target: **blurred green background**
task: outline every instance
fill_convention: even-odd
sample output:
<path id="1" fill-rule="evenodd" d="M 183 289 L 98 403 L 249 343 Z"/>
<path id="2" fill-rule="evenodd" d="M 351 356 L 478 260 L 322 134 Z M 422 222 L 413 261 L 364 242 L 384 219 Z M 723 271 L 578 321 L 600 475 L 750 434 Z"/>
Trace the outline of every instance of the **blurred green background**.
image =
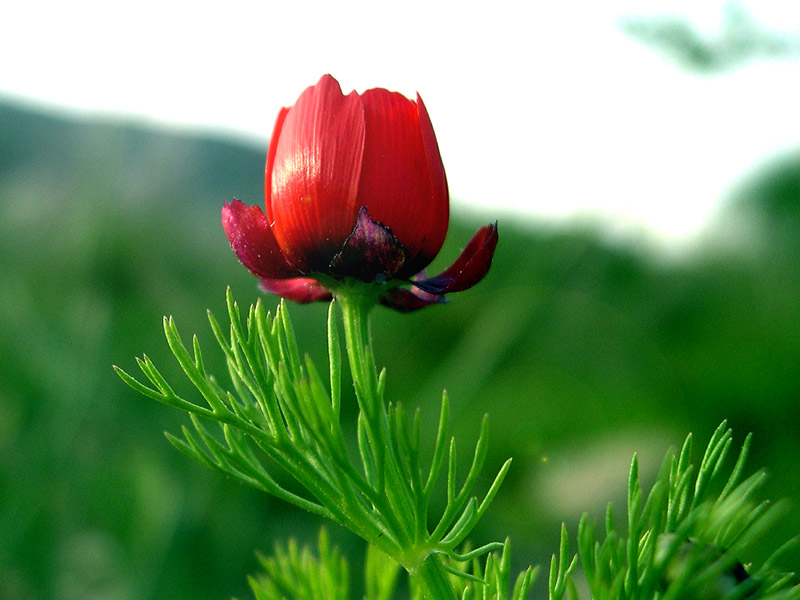
<path id="1" fill-rule="evenodd" d="M 175 451 L 162 436 L 189 421 L 184 415 L 138 396 L 120 382 L 110 365 L 135 371 L 134 356 L 147 352 L 171 382 L 184 382 L 162 337 L 161 316 L 173 314 L 184 336 L 198 333 L 211 371 L 226 373 L 206 320 L 207 307 L 223 318 L 226 285 L 245 306 L 260 297 L 254 278 L 235 261 L 218 221 L 222 202 L 235 196 L 250 204 L 262 201 L 264 149 L 216 138 L 44 114 L 7 102 L 0 104 L 0 437 L 0 599 L 209 599 L 250 596 L 245 577 L 258 569 L 255 551 L 268 552 L 276 539 L 314 540 L 319 520 L 206 470 Z M 574 531 L 582 510 L 600 514 L 609 499 L 621 506 L 631 453 L 639 452 L 645 481 L 654 474 L 665 451 L 692 431 L 701 445 L 719 422 L 727 418 L 741 441 L 748 431 L 756 433 L 751 467 L 768 467 L 768 497 L 800 498 L 798 410 L 800 386 L 800 152 L 773 157 L 743 179 L 700 244 L 674 252 L 611 237 L 592 223 L 528 227 L 511 218 L 500 219 L 500 241 L 492 271 L 480 286 L 451 298 L 451 303 L 404 316 L 377 309 L 373 322 L 378 362 L 388 367 L 389 398 L 420 407 L 428 430 L 433 429 L 442 387 L 452 399 L 453 427 L 465 459 L 484 413 L 490 413 L 493 432 L 485 482 L 509 455 L 516 460 L 498 498 L 474 537 L 481 543 L 511 535 L 518 563 L 546 563 L 556 546 L 562 520 Z M 323 367 L 325 306 L 290 307 L 301 345 Z M 447 266 L 483 219 L 454 213 L 448 242 L 430 271 Z M 800 531 L 800 511 L 791 510 L 763 548 Z M 334 526 L 331 532 L 357 566 L 362 551 L 352 537 Z M 783 566 L 796 571 L 800 557 L 791 555 Z"/>

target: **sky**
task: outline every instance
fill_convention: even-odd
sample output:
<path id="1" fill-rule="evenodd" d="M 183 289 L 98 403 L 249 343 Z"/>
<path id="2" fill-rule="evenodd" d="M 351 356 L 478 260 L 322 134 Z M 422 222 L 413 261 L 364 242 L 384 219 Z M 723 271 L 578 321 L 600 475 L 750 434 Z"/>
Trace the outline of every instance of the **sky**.
<path id="1" fill-rule="evenodd" d="M 800 60 L 762 61 L 720 74 L 700 75 L 687 70 L 621 32 L 620 19 L 638 15 L 681 15 L 710 37 L 720 30 L 725 3 L 721 0 L 619 0 L 548 3 L 496 0 L 491 3 L 418 1 L 395 2 L 343 0 L 285 2 L 228 0 L 224 3 L 141 0 L 136 3 L 30 0 L 4 8 L 0 26 L 0 94 L 89 115 L 119 116 L 147 123 L 240 135 L 265 145 L 280 106 L 290 106 L 304 88 L 331 72 L 346 92 L 380 86 L 423 97 L 436 130 L 455 208 L 471 206 L 488 215 L 527 215 L 537 219 L 601 218 L 608 230 L 622 235 L 647 233 L 671 244 L 697 235 L 738 180 L 770 158 L 800 145 L 800 124 L 796 119 L 800 98 Z M 783 31 L 800 31 L 800 7 L 784 0 L 740 1 L 760 24 Z"/>

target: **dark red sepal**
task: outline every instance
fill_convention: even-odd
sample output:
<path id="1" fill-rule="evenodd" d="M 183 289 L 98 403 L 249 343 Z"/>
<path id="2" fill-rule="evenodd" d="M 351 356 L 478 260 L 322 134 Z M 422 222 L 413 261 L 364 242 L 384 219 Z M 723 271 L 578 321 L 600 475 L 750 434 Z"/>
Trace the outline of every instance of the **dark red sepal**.
<path id="1" fill-rule="evenodd" d="M 310 278 L 294 278 L 290 279 L 260 279 L 259 287 L 265 292 L 281 296 L 283 298 L 302 304 L 320 301 L 328 301 L 332 299 L 332 295 L 330 291 L 317 281 Z"/>
<path id="2" fill-rule="evenodd" d="M 447 302 L 446 298 L 441 295 L 435 295 L 416 289 L 407 289 L 398 287 L 388 291 L 380 297 L 380 304 L 401 312 L 412 312 L 430 306 L 434 304 Z"/>
<path id="3" fill-rule="evenodd" d="M 260 278 L 268 279 L 294 277 L 300 275 L 299 271 L 286 260 L 279 247 L 271 230 L 266 216 L 260 207 L 247 205 L 234 198 L 231 203 L 224 203 L 221 213 L 223 227 L 232 249 L 243 265 Z"/>
<path id="4" fill-rule="evenodd" d="M 453 264 L 443 272 L 436 276 L 422 281 L 414 281 L 413 285 L 428 293 L 437 295 L 462 291 L 474 286 L 483 279 L 489 270 L 498 240 L 497 224 L 495 223 L 479 229 Z"/>

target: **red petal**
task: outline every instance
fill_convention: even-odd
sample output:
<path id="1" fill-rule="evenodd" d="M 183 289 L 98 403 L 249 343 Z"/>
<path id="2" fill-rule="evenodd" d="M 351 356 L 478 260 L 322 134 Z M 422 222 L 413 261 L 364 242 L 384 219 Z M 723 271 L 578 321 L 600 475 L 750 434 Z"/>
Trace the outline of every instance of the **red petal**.
<path id="1" fill-rule="evenodd" d="M 271 206 L 272 184 L 272 175 L 274 168 L 275 157 L 277 152 L 278 142 L 285 120 L 290 108 L 283 107 L 280 111 L 275 123 L 268 148 L 267 160 L 265 167 L 265 207 L 268 220 L 273 223 L 272 210 Z"/>
<path id="2" fill-rule="evenodd" d="M 382 296 L 380 299 L 381 304 L 400 312 L 411 312 L 439 303 L 443 303 L 447 301 L 445 297 L 429 294 L 420 290 L 400 288 L 393 288 Z"/>
<path id="3" fill-rule="evenodd" d="M 326 271 L 328 265 L 354 227 L 358 210 L 356 199 L 364 145 L 364 117 L 360 97 L 354 92 L 344 97 L 336 80 L 326 74 L 316 85 L 306 89 L 293 107 L 280 114 L 276 126 L 277 137 L 272 140 L 267 169 L 267 211 L 277 242 L 288 259 L 303 271 Z"/>
<path id="4" fill-rule="evenodd" d="M 388 226 L 398 241 L 407 250 L 407 263 L 397 275 L 401 277 L 409 277 L 426 266 L 440 250 L 447 229 L 449 210 L 446 182 L 433 131 L 424 108 L 400 94 L 382 89 L 370 89 L 362 95 L 366 125 L 365 145 L 358 194 L 358 204 L 366 206 L 372 218 Z"/>
<path id="5" fill-rule="evenodd" d="M 284 278 L 298 275 L 298 270 L 287 262 L 278 246 L 270 228 L 266 217 L 259 206 L 249 206 L 235 199 L 229 204 L 225 202 L 221 212 L 222 224 L 232 249 L 243 265 L 256 275 L 263 278 Z"/>
<path id="6" fill-rule="evenodd" d="M 448 269 L 436 276 L 426 280 L 413 282 L 417 287 L 431 294 L 441 294 L 462 291 L 475 285 L 482 280 L 489 270 L 498 240 L 497 223 L 481 228 L 476 232 L 455 262 Z"/>
<path id="7" fill-rule="evenodd" d="M 444 168 L 433 127 L 426 108 L 421 97 L 417 94 L 417 106 L 420 129 L 424 145 L 431 185 L 432 196 L 438 200 L 430 209 L 426 245 L 430 249 L 435 249 L 432 254 L 422 253 L 423 260 L 411 260 L 408 265 L 411 273 L 415 273 L 427 266 L 440 250 L 445 239 L 449 224 L 449 191 Z"/>
<path id="8" fill-rule="evenodd" d="M 294 278 L 292 279 L 262 279 L 259 286 L 265 292 L 278 295 L 286 299 L 299 303 L 309 303 L 317 301 L 328 301 L 332 299 L 332 295 L 330 291 L 314 279 L 306 278 Z"/>

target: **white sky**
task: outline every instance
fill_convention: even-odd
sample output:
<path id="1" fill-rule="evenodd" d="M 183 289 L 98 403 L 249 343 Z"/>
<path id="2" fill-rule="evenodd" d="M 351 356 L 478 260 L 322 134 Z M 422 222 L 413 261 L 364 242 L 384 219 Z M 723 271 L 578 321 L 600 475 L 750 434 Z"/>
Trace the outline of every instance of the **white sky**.
<path id="1" fill-rule="evenodd" d="M 720 26 L 723 0 L 627 0 L 543 2 L 496 0 L 481 3 L 426 0 L 285 2 L 232 0 L 214 3 L 141 0 L 135 3 L 27 0 L 2 9 L 0 26 L 0 92 L 56 105 L 159 122 L 239 132 L 266 142 L 280 105 L 291 105 L 302 90 L 328 71 L 339 80 L 345 92 L 380 86 L 423 97 L 434 122 L 453 197 L 501 217 L 509 209 L 539 216 L 603 215 L 618 232 L 644 225 L 668 239 L 690 236 L 700 228 L 736 179 L 771 155 L 800 144 L 800 62 L 759 63 L 724 75 L 701 77 L 683 71 L 620 33 L 618 18 L 634 14 L 683 14 L 711 34 Z M 777 0 L 741 2 L 763 24 L 785 30 L 800 29 L 800 3 Z"/>

